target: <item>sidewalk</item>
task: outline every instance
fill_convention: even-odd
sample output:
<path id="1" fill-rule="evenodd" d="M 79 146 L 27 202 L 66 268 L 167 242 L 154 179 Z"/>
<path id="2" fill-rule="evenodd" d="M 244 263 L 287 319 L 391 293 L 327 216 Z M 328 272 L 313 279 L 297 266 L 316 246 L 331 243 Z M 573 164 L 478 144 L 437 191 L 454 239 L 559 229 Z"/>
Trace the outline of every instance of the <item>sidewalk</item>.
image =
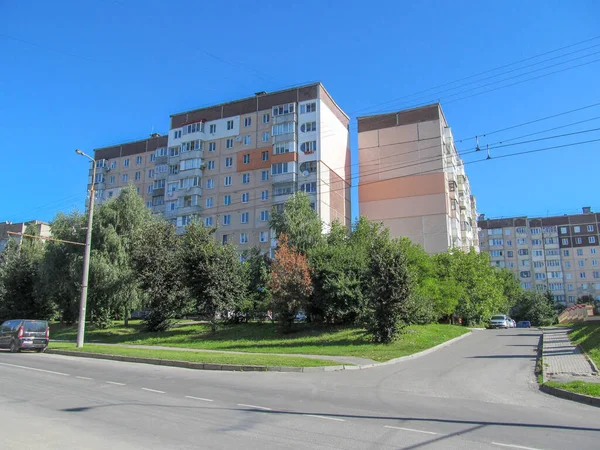
<path id="1" fill-rule="evenodd" d="M 579 380 L 591 382 L 600 382 L 600 377 L 598 377 L 595 369 L 578 346 L 571 343 L 568 336 L 569 328 L 563 327 L 549 328 L 542 329 L 543 335 L 543 346 L 542 353 L 545 376 L 545 380 L 565 382 Z"/>

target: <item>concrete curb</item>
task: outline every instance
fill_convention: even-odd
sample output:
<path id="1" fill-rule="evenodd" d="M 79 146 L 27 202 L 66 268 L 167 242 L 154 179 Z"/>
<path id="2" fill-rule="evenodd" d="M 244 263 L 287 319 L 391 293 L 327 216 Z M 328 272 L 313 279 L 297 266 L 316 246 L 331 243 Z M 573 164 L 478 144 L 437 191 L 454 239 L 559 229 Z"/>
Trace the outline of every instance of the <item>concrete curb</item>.
<path id="1" fill-rule="evenodd" d="M 427 355 L 467 337 L 472 334 L 472 330 L 462 335 L 420 352 L 413 354 L 393 359 L 385 362 L 362 365 L 344 365 L 313 367 L 258 366 L 221 364 L 192 362 L 172 360 L 165 360 L 154 358 L 145 358 L 117 355 L 104 354 L 54 349 L 48 348 L 45 353 L 67 356 L 81 357 L 128 362 L 149 364 L 192 369 L 201 370 L 249 371 L 287 372 L 302 373 L 327 372 L 333 372 L 349 370 L 359 370 L 385 366 L 416 358 Z"/>
<path id="2" fill-rule="evenodd" d="M 594 397 L 589 396 L 568 391 L 543 384 L 540 386 L 540 390 L 550 395 L 569 400 L 574 401 L 596 407 L 600 407 L 600 398 Z"/>
<path id="3" fill-rule="evenodd" d="M 587 361 L 590 365 L 594 374 L 598 374 L 598 368 L 594 362 L 585 351 L 581 346 L 580 344 L 577 344 L 577 346 L 585 357 Z"/>

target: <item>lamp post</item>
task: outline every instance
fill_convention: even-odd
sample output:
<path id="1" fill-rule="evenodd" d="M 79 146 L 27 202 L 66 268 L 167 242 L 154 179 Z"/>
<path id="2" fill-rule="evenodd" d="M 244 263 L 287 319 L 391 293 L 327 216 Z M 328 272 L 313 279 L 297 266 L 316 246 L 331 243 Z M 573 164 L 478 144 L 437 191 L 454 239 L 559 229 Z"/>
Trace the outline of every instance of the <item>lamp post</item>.
<path id="1" fill-rule="evenodd" d="M 93 165 L 93 172 L 90 191 L 89 190 L 90 199 L 88 211 L 88 223 L 86 237 L 84 257 L 80 305 L 79 316 L 77 340 L 77 347 L 80 348 L 84 346 L 84 339 L 88 285 L 90 258 L 91 242 L 93 215 L 95 195 L 95 190 L 94 190 L 97 165 L 96 160 L 80 150 L 78 149 L 74 151 L 79 155 L 86 157 L 92 161 Z"/>

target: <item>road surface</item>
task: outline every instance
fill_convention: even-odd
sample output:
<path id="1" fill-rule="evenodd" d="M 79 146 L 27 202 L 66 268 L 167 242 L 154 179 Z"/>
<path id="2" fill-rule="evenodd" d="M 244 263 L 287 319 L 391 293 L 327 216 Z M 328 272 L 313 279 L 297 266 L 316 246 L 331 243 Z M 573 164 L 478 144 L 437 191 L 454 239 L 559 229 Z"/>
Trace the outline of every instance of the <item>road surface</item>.
<path id="1" fill-rule="evenodd" d="M 226 449 L 230 448 L 259 449 L 511 449 L 597 449 L 600 441 L 600 409 L 552 397 L 538 391 L 533 372 L 539 336 L 539 331 L 515 329 L 476 331 L 470 336 L 432 354 L 393 365 L 358 371 L 322 373 L 277 373 L 204 371 L 30 353 L 0 353 L 0 419 L 3 449 L 43 448 L 48 449 Z"/>

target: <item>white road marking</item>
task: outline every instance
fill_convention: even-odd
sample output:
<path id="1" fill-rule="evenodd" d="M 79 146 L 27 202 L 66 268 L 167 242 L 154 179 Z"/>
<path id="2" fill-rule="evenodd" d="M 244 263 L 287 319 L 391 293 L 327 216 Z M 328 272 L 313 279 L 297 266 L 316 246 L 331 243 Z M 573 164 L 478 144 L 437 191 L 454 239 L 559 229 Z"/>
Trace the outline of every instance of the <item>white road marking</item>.
<path id="1" fill-rule="evenodd" d="M 207 402 L 213 402 L 213 400 L 209 399 L 196 397 L 192 396 L 185 396 L 185 397 L 190 399 L 199 400 Z"/>
<path id="2" fill-rule="evenodd" d="M 143 390 L 150 392 L 158 393 L 163 394 L 166 392 L 158 390 L 157 390 L 146 388 L 140 388 Z"/>
<path id="3" fill-rule="evenodd" d="M 47 373 L 64 376 L 70 376 L 69 374 L 58 372 L 30 367 L 11 364 L 5 363 L 0 363 L 0 365 L 8 366 L 13 367 L 19 368 L 41 372 Z"/>
<path id="4" fill-rule="evenodd" d="M 270 411 L 273 410 L 270 408 L 253 405 L 245 404 L 237 404 L 237 406 L 239 406 L 251 408 Z"/>
<path id="5" fill-rule="evenodd" d="M 415 432 L 417 432 L 431 435 L 435 435 L 439 434 L 435 432 L 421 430 L 408 428 L 391 426 L 384 426 L 384 428 L 394 429 L 399 430 Z"/>
<path id="6" fill-rule="evenodd" d="M 88 377 L 76 376 L 76 378 L 84 380 L 93 380 L 93 379 Z"/>
<path id="7" fill-rule="evenodd" d="M 125 386 L 125 384 L 123 383 L 116 382 L 110 381 L 106 381 L 107 384 L 109 384 L 121 386 Z"/>
<path id="8" fill-rule="evenodd" d="M 310 417 L 323 419 L 335 421 L 344 422 L 346 421 L 343 419 L 325 416 L 309 414 L 303 414 L 306 416 Z"/>
<path id="9" fill-rule="evenodd" d="M 524 450 L 541 450 L 536 448 L 523 446 L 517 445 L 508 444 L 495 442 L 492 442 L 493 445 L 510 448 L 512 448 Z"/>

